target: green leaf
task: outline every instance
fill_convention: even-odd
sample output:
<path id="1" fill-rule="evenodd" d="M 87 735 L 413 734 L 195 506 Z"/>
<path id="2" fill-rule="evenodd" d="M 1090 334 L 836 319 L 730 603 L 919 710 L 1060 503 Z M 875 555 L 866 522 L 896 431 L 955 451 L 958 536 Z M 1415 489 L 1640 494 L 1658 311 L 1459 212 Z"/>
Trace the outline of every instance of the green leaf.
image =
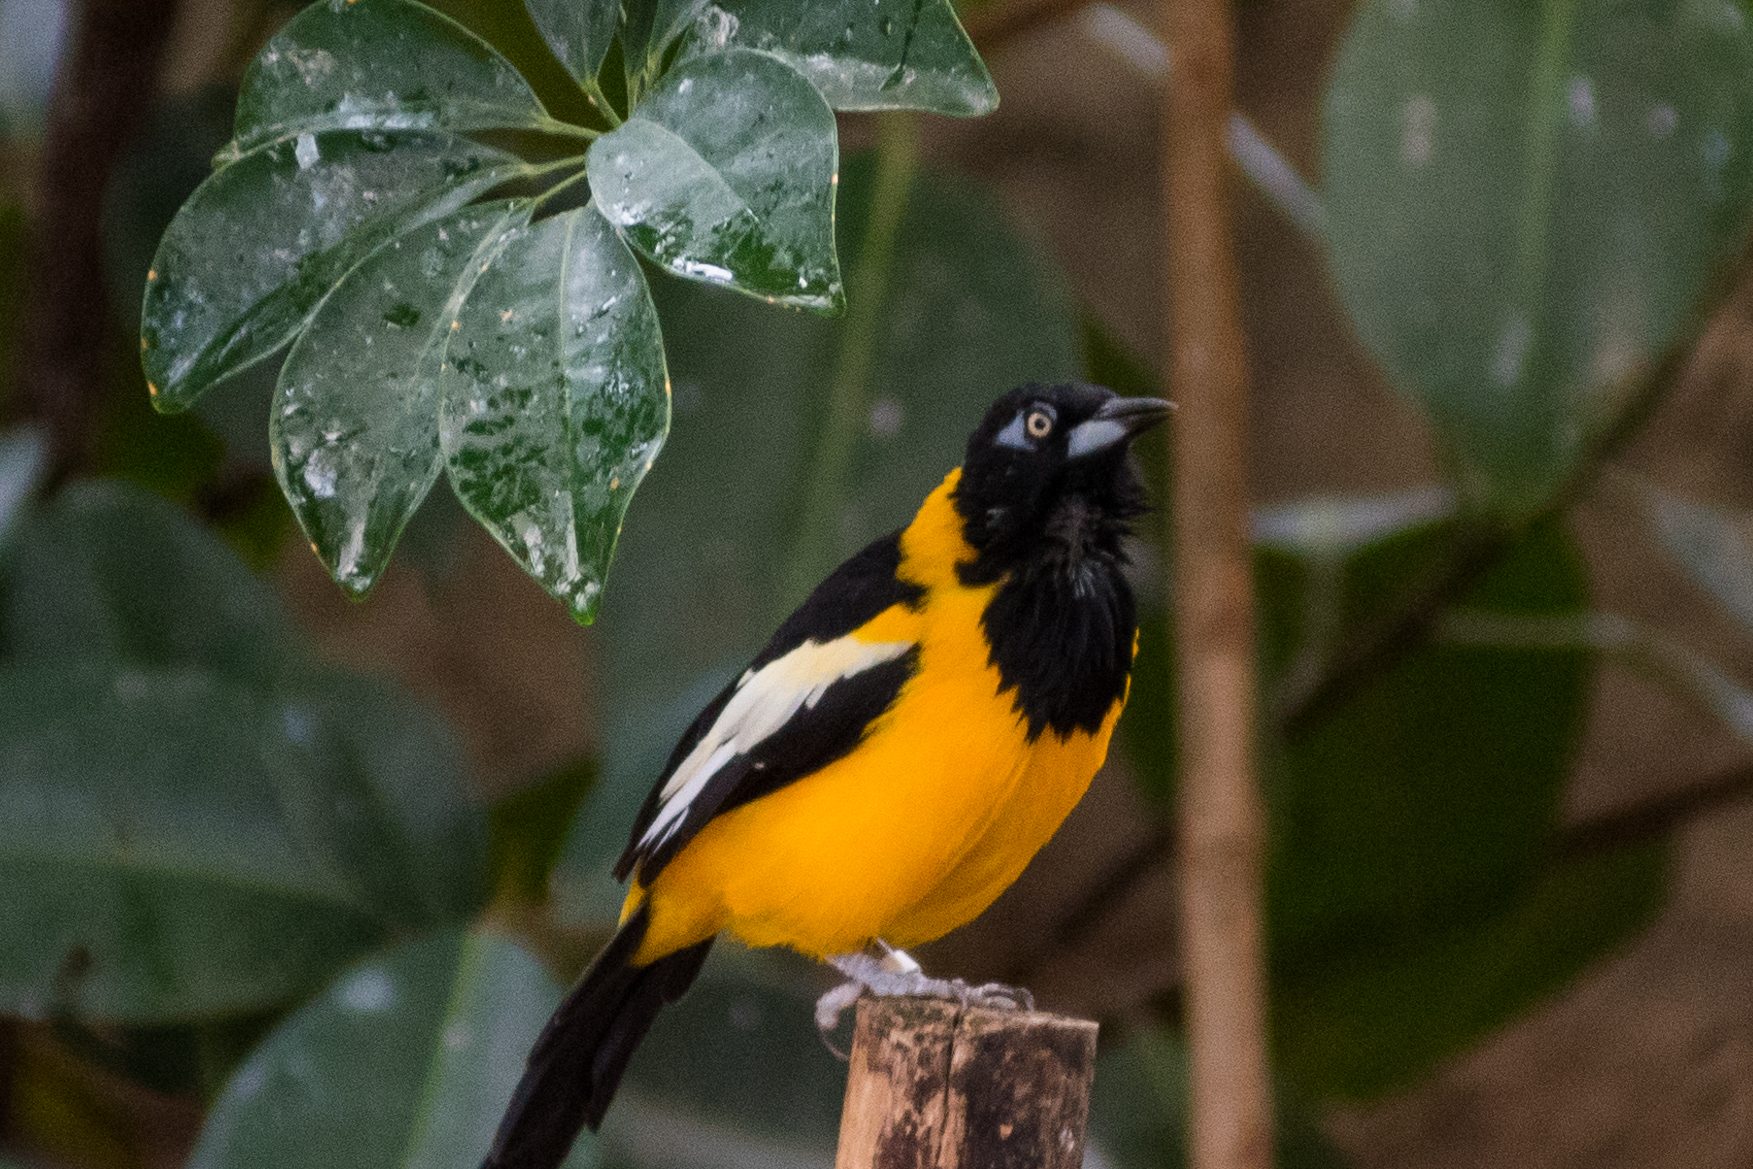
<path id="1" fill-rule="evenodd" d="M 1693 332 L 1719 272 L 1742 247 L 1753 180 L 1753 30 L 1735 0 L 1545 0 L 1469 0 L 1435 5 L 1369 0 L 1358 8 L 1326 98 L 1324 167 L 1332 259 L 1343 299 L 1363 337 L 1395 382 L 1430 418 L 1466 495 L 1509 515 L 1535 511 L 1624 412 L 1659 359 Z"/>
<path id="2" fill-rule="evenodd" d="M 270 355 L 293 338 L 337 280 L 390 236 L 447 213 L 526 168 L 511 155 L 444 134 L 425 132 L 329 131 L 274 142 L 256 149 L 211 176 L 182 207 L 165 234 L 148 277 L 142 320 L 142 364 L 157 407 L 168 412 L 186 408 L 215 383 Z"/>
<path id="3" fill-rule="evenodd" d="M 0 671 L 0 878 L 15 895 L 1 900 L 0 1009 L 39 1017 L 52 1009 L 97 1019 L 155 1023 L 272 1007 L 313 987 L 340 964 L 399 931 L 465 916 L 484 896 L 481 825 L 461 790 L 460 756 L 441 725 L 398 697 L 353 679 L 326 675 L 273 691 L 196 668 L 154 668 L 112 663 L 11 665 Z"/>
<path id="4" fill-rule="evenodd" d="M 623 0 L 621 7 L 621 38 L 628 76 L 648 78 L 655 75 L 665 51 L 676 38 L 689 28 L 711 0 Z"/>
<path id="5" fill-rule="evenodd" d="M 1573 642 L 1454 640 L 1438 636 L 1359 686 L 1314 727 L 1274 747 L 1268 784 L 1271 827 L 1268 897 L 1278 1035 L 1292 1079 L 1311 1094 L 1365 1095 L 1404 1085 L 1561 985 L 1640 925 L 1660 892 L 1646 871 L 1555 877 L 1551 849 L 1599 655 Z M 1446 561 L 1460 530 L 1441 494 L 1427 491 L 1359 502 L 1306 504 L 1263 518 L 1261 573 L 1269 671 L 1280 679 L 1311 667 Z M 1549 623 L 1583 617 L 1588 595 L 1581 561 L 1561 527 L 1548 522 L 1529 533 L 1458 603 L 1474 622 Z M 1601 881 L 1601 906 L 1578 908 L 1576 890 Z M 1553 881 L 1571 891 L 1552 903 Z"/>
<path id="6" fill-rule="evenodd" d="M 240 678 L 272 679 L 281 672 L 295 640 L 292 627 L 274 590 L 247 570 L 225 546 L 176 506 L 133 486 L 102 482 L 74 484 L 43 505 L 27 524 L 15 552 L 4 600 L 6 645 L 12 654 L 47 663 L 65 662 L 70 654 L 162 668 L 197 666 Z"/>
<path id="7" fill-rule="evenodd" d="M 302 672 L 273 692 L 290 746 L 268 759 L 282 815 L 308 853 L 344 873 L 363 898 L 402 929 L 429 927 L 468 918 L 484 903 L 488 890 L 486 818 L 470 787 L 460 743 L 443 719 L 398 689 L 378 681 L 327 670 Z"/>
<path id="8" fill-rule="evenodd" d="M 1272 827 L 1268 904 L 1276 960 L 1289 963 L 1355 937 L 1419 929 L 1445 904 L 1515 888 L 1542 863 L 1587 711 L 1595 655 L 1572 648 L 1507 647 L 1437 643 L 1423 644 L 1349 694 L 1317 726 L 1273 751 L 1268 794 Z M 1298 668 L 1298 654 L 1336 644 L 1440 563 L 1457 532 L 1454 522 L 1410 505 L 1399 510 L 1410 522 L 1362 545 L 1331 568 L 1269 544 L 1263 562 L 1263 592 L 1280 598 L 1261 607 L 1283 613 L 1279 676 Z M 1587 602 L 1586 578 L 1578 554 L 1561 527 L 1547 523 L 1532 533 L 1458 604 L 1480 612 L 1540 616 L 1583 613 Z M 1321 631 L 1307 615 L 1329 615 L 1336 627 Z M 1376 502 L 1364 505 L 1373 514 L 1388 510 Z"/>
<path id="9" fill-rule="evenodd" d="M 803 73 L 834 108 L 843 110 L 918 109 L 956 116 L 986 115 L 996 108 L 999 96 L 987 69 L 961 25 L 950 0 L 840 0 L 804 4 L 789 0 L 720 0 L 697 22 L 686 53 L 709 54 L 737 46 L 771 52 Z"/>
<path id="10" fill-rule="evenodd" d="M 62 1009 L 87 1017 L 144 1022 L 241 1011 L 282 1001 L 318 982 L 337 964 L 384 938 L 390 924 L 340 873 L 312 858 L 282 816 L 267 761 L 295 747 L 288 722 L 257 690 L 204 672 L 107 665 L 30 664 L 0 668 L 0 879 L 12 893 L 1 901 L 0 1010 L 39 1018 Z"/>
<path id="11" fill-rule="evenodd" d="M 404 946 L 373 958 L 343 975 L 322 996 L 284 1021 L 234 1075 L 215 1104 L 189 1162 L 191 1169 L 378 1169 L 386 1166 L 421 1166 L 427 1169 L 474 1169 L 484 1155 L 523 1068 L 524 1057 L 562 992 L 536 959 L 515 944 L 490 934 L 449 932 Z M 587 1134 L 564 1164 L 570 1169 L 597 1165 L 593 1141 Z"/>
<path id="12" fill-rule="evenodd" d="M 473 130 L 548 126 L 554 124 L 524 79 L 510 62 L 462 26 L 414 0 L 347 0 L 309 5 L 266 44 L 248 68 L 238 96 L 234 140 L 219 157 L 226 163 L 261 145 L 296 134 L 335 130 Z"/>
<path id="13" fill-rule="evenodd" d="M 0 434 L 0 548 L 5 546 L 11 531 L 47 469 L 46 444 L 41 433 L 32 427 L 22 427 Z"/>
<path id="14" fill-rule="evenodd" d="M 525 0 L 525 4 L 551 50 L 579 83 L 589 92 L 597 89 L 597 76 L 617 30 L 622 6 L 619 0 Z"/>
<path id="15" fill-rule="evenodd" d="M 460 749 L 443 723 L 391 686 L 320 669 L 299 655 L 279 600 L 197 524 L 164 501 L 116 483 L 70 488 L 33 515 L 16 545 L 6 587 L 8 664 L 0 668 L 0 879 L 24 896 L 0 899 L 0 1008 L 40 1015 L 53 1007 L 99 1018 L 159 1022 L 269 1008 L 320 983 L 335 967 L 395 933 L 468 916 L 486 897 L 485 824 L 468 793 Z"/>
<path id="16" fill-rule="evenodd" d="M 477 270 L 479 259 L 505 230 L 528 222 L 530 202 L 474 205 L 395 237 L 351 270 L 324 301 L 288 355 L 280 375 L 269 423 L 276 478 L 313 547 L 338 584 L 358 596 L 368 590 L 383 572 L 403 528 L 425 498 L 442 469 L 438 417 L 440 353 L 456 308 Z"/>
<path id="17" fill-rule="evenodd" d="M 802 498 L 812 486 L 816 448 L 833 404 L 823 398 L 847 347 L 870 341 L 870 362 L 849 408 L 857 426 L 831 555 L 849 554 L 874 536 L 905 524 L 925 496 L 961 458 L 967 436 L 996 395 L 1023 381 L 1075 378 L 1080 370 L 1075 316 L 1056 270 L 1009 226 L 1004 213 L 983 191 L 944 176 L 923 173 L 904 185 L 895 245 L 877 261 L 887 265 L 868 338 L 851 338 L 845 320 L 773 312 L 678 281 L 660 284 L 676 390 L 677 431 L 634 510 L 601 632 L 604 674 L 617 682 L 604 690 L 604 776 L 569 849 L 560 892 L 576 912 L 603 911 L 613 899 L 606 873 L 636 810 L 676 738 L 717 689 L 757 651 L 786 612 L 803 599 L 785 586 Z M 847 166 L 839 244 L 857 258 L 871 219 L 873 161 L 865 156 Z"/>
<path id="18" fill-rule="evenodd" d="M 687 61 L 672 70 L 620 128 L 593 142 L 588 157 L 591 190 L 605 217 L 644 255 L 681 276 L 728 286 L 765 299 L 833 312 L 844 304 L 832 233 L 838 152 L 834 115 L 816 91 L 792 68 L 760 52 L 732 51 Z"/>
<path id="19" fill-rule="evenodd" d="M 1602 957 L 1627 943 L 1654 920 L 1665 898 L 1667 849 L 1657 845 L 1565 859 L 1508 901 L 1482 904 L 1463 902 L 1438 907 L 1417 932 L 1399 936 L 1358 936 L 1349 948 L 1325 961 L 1278 974 L 1273 1007 L 1281 1065 L 1305 1090 L 1324 1095 L 1371 1097 L 1411 1085 L 1436 1065 L 1563 987 Z"/>
<path id="20" fill-rule="evenodd" d="M 637 262 L 591 206 L 505 233 L 458 311 L 447 339 L 441 383 L 441 440 L 451 483 L 460 499 L 506 549 L 581 621 L 592 620 L 628 502 L 658 453 L 669 424 L 668 380 L 658 320 Z"/>
<path id="21" fill-rule="evenodd" d="M 1507 1020 L 1570 977 L 1639 922 L 1645 887 L 1607 884 L 1604 899 L 1636 892 L 1624 905 L 1604 906 L 1527 963 L 1540 969 L 1529 995 L 1517 996 L 1515 979 L 1497 979 L 1488 961 L 1454 957 L 1475 942 L 1506 962 L 1489 932 L 1537 899 L 1588 702 L 1597 653 L 1569 641 L 1461 642 L 1438 635 L 1359 687 L 1297 740 L 1269 744 L 1266 789 L 1270 819 L 1268 905 L 1278 1038 L 1296 1086 L 1313 1094 L 1367 1092 L 1402 1083 Z M 1320 669 L 1341 644 L 1404 597 L 1450 556 L 1459 530 L 1450 493 L 1425 488 L 1378 498 L 1309 500 L 1265 510 L 1255 518 L 1263 671 L 1272 686 Z M 1476 623 L 1548 624 L 1584 618 L 1588 590 L 1578 555 L 1560 527 L 1548 523 L 1532 532 L 1459 602 Z M 1154 795 L 1173 792 L 1173 695 L 1164 652 L 1145 656 L 1167 633 L 1160 618 L 1148 627 L 1127 718 L 1127 750 Z M 1377 971 L 1370 994 L 1329 987 L 1329 980 Z M 1314 1006 L 1280 1007 L 1296 997 L 1320 999 Z"/>
<path id="22" fill-rule="evenodd" d="M 1710 597 L 1745 628 L 1753 629 L 1753 516 L 1675 494 L 1650 483 L 1638 483 L 1635 497 L 1637 506 L 1673 561 Z"/>

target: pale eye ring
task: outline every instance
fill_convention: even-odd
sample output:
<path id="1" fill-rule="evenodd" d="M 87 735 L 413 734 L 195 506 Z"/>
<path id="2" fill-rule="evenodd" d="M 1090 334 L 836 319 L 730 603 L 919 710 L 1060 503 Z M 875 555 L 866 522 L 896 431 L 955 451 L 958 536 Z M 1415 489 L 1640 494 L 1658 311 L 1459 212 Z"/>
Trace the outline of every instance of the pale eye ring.
<path id="1" fill-rule="evenodd" d="M 1026 432 L 1031 438 L 1039 440 L 1048 436 L 1052 431 L 1054 424 L 1054 418 L 1044 410 L 1037 409 L 1029 411 L 1024 422 Z"/>

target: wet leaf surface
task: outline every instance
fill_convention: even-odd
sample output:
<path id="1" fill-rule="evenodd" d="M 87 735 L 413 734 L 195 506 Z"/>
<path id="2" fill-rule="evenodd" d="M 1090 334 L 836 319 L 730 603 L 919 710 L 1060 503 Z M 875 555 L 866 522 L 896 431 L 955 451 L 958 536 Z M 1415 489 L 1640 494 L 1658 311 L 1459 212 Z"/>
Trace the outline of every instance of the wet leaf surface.
<path id="1" fill-rule="evenodd" d="M 343 973 L 322 995 L 284 1021 L 236 1072 L 215 1105 L 189 1163 L 192 1169 L 380 1169 L 385 1166 L 419 1166 L 423 1169 L 474 1169 L 486 1152 L 537 1034 L 562 991 L 534 957 L 512 942 L 487 932 L 446 932 L 379 954 Z M 600 1163 L 587 1134 L 564 1164 L 569 1169 L 585 1169 Z"/>
<path id="2" fill-rule="evenodd" d="M 638 263 L 594 208 L 589 206 L 504 234 L 458 310 L 446 342 L 441 389 L 441 441 L 451 483 L 465 505 L 509 552 L 581 621 L 592 620 L 628 502 L 662 446 L 669 422 L 669 388 L 659 324 Z"/>
<path id="3" fill-rule="evenodd" d="M 339 282 L 288 354 L 276 388 L 269 429 L 276 476 L 311 544 L 338 584 L 356 595 L 367 591 L 379 578 L 406 523 L 423 501 L 442 469 L 438 418 L 441 351 L 458 303 L 477 272 L 470 262 L 500 233 L 528 222 L 529 203 L 498 203 L 468 207 L 396 237 L 368 256 Z"/>
<path id="4" fill-rule="evenodd" d="M 238 96 L 234 138 L 221 157 L 228 160 L 266 143 L 295 134 L 332 130 L 474 130 L 539 126 L 550 120 L 532 90 L 511 63 L 461 25 L 413 0 L 347 0 L 311 4 L 273 36 L 251 63 Z"/>
<path id="5" fill-rule="evenodd" d="M 688 61 L 671 70 L 621 127 L 593 143 L 588 155 L 592 192 L 602 213 L 636 249 L 672 272 L 783 303 L 836 312 L 844 302 L 832 235 L 838 159 L 837 134 L 832 112 L 811 85 L 792 68 L 764 54 L 734 50 Z"/>
<path id="6" fill-rule="evenodd" d="M 597 75 L 617 31 L 622 5 L 619 0 L 525 0 L 525 4 L 548 46 L 577 81 L 587 89 L 595 89 Z"/>
<path id="7" fill-rule="evenodd" d="M 710 0 L 625 0 L 622 4 L 621 37 L 629 75 L 655 76 L 665 51 L 677 38 L 691 27 L 696 17 L 708 4 Z"/>
<path id="8" fill-rule="evenodd" d="M 259 148 L 213 174 L 185 203 L 164 235 L 149 275 L 142 320 L 142 363 L 159 410 L 183 410 L 218 381 L 266 357 L 290 341 L 341 276 L 388 238 L 455 209 L 523 168 L 512 155 L 444 134 L 425 132 L 329 131 L 279 141 Z"/>
<path id="9" fill-rule="evenodd" d="M 817 3 L 797 3 L 793 0 L 722 0 L 706 6 L 695 24 L 686 52 L 708 54 L 732 46 L 771 52 L 806 75 L 833 107 L 840 110 L 921 109 L 948 115 L 966 116 L 987 114 L 997 107 L 998 95 L 988 71 L 961 26 L 950 0 L 833 0 Z"/>
<path id="10" fill-rule="evenodd" d="M 1628 395 L 1666 351 L 1686 335 L 1722 268 L 1742 246 L 1753 184 L 1753 30 L 1735 0 L 1471 1 L 1437 5 L 1371 0 L 1358 9 L 1327 94 L 1324 168 L 1334 270 L 1346 308 L 1396 385 L 1428 415 L 1466 493 L 1510 514 L 1535 509 L 1630 403 Z"/>

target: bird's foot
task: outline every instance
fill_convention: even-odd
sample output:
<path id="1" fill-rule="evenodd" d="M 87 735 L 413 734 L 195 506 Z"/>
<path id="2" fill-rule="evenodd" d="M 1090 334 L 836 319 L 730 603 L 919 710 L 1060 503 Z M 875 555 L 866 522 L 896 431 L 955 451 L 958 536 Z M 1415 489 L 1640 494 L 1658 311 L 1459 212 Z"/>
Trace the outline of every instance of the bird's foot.
<path id="1" fill-rule="evenodd" d="M 848 1058 L 848 1053 L 837 1047 L 833 1040 L 844 1012 L 852 1007 L 866 992 L 865 984 L 855 979 L 849 979 L 826 992 L 818 999 L 815 1008 L 816 1024 L 824 1042 L 834 1054 L 843 1059 Z"/>
<path id="2" fill-rule="evenodd" d="M 816 1024 L 829 1048 L 840 1054 L 831 1039 L 845 1011 L 867 994 L 877 997 L 926 997 L 955 1002 L 965 1007 L 979 1007 L 1008 1010 L 1034 1010 L 1033 996 L 1027 989 L 998 983 L 972 984 L 960 979 L 940 979 L 927 976 L 906 952 L 886 948 L 881 960 L 862 953 L 840 956 L 829 961 L 849 979 L 821 996 L 816 1005 Z"/>

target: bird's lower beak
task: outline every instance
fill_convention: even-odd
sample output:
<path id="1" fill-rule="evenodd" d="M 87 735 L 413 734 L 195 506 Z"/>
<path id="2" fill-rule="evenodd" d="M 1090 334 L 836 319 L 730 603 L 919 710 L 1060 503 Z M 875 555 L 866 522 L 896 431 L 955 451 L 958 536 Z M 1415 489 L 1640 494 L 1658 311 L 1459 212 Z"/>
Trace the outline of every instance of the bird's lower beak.
<path id="1" fill-rule="evenodd" d="M 1115 397 L 1102 406 L 1095 415 L 1074 427 L 1069 434 L 1067 457 L 1074 459 L 1113 449 L 1166 418 L 1173 409 L 1172 403 L 1160 399 Z"/>

